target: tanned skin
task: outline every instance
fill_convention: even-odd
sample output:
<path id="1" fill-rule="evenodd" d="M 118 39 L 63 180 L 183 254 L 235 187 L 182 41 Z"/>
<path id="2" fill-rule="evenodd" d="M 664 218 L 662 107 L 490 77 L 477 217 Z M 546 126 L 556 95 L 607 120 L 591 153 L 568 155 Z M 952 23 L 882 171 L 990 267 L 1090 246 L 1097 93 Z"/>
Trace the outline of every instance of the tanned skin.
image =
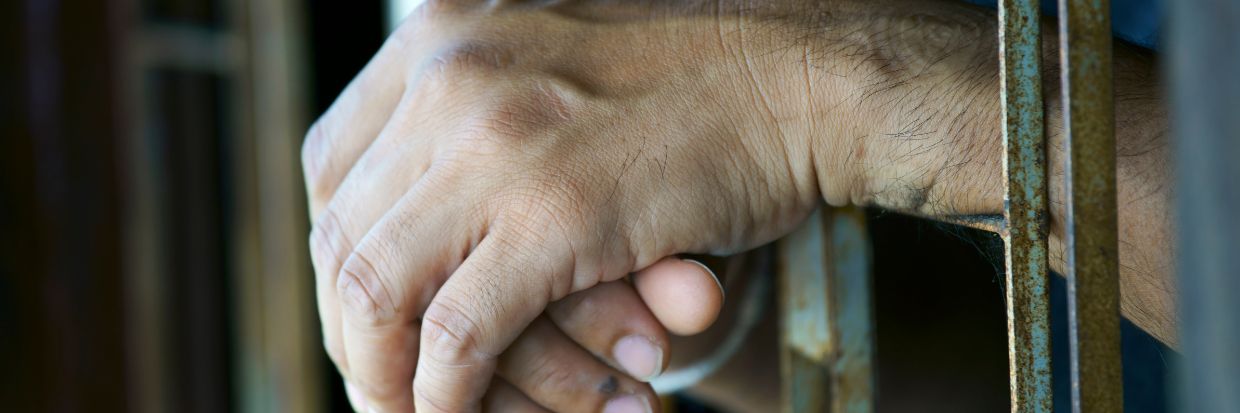
<path id="1" fill-rule="evenodd" d="M 312 131 L 302 149 L 316 230 L 311 244 L 321 287 L 318 292 L 330 352 L 361 397 L 384 410 L 430 412 L 493 409 L 497 398 L 531 409 L 603 410 L 625 395 L 649 402 L 649 389 L 590 364 L 591 336 L 538 320 L 549 304 L 683 253 L 733 254 L 754 248 L 793 231 L 818 205 L 866 205 L 928 217 L 998 216 L 1003 206 L 996 20 L 992 11 L 946 1 L 720 1 L 521 3 L 432 1 L 414 13 Z M 1175 346 L 1167 119 L 1152 55 L 1120 45 L 1115 50 L 1121 302 L 1122 314 L 1162 341 Z M 1063 270 L 1063 150 L 1055 38 L 1044 38 L 1052 215 L 1052 269 Z M 581 356 L 541 358 L 524 337 L 557 337 L 557 352 Z M 646 309 L 620 305 L 611 314 L 635 314 Z M 513 347 L 525 362 L 508 362 Z"/>

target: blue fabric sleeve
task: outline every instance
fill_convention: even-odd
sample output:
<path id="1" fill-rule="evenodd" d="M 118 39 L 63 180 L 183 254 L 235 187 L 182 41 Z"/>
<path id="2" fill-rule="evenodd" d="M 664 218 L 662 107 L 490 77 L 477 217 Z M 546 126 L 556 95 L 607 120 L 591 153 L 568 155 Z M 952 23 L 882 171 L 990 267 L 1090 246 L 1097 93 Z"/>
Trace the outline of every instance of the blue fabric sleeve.
<path id="1" fill-rule="evenodd" d="M 1160 33 L 1164 17 L 1164 8 L 1161 0 L 1111 0 L 1112 29 L 1116 37 L 1139 46 L 1155 50 L 1159 49 Z M 1053 0 L 1048 1 L 1044 0 L 1040 3 L 1044 15 L 1057 16 L 1057 2 Z M 970 3 L 995 8 L 997 0 L 964 0 Z"/>

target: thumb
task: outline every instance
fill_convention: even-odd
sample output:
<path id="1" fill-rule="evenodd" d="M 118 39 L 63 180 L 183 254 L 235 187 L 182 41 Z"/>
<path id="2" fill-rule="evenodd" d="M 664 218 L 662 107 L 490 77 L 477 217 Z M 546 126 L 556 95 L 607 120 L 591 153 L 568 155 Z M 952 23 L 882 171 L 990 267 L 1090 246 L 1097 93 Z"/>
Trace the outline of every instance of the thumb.
<path id="1" fill-rule="evenodd" d="M 671 333 L 684 336 L 700 333 L 713 324 L 719 316 L 724 300 L 722 284 L 711 270 L 699 261 L 674 257 L 666 257 L 633 275 L 633 283 L 636 291 L 656 318 Z"/>

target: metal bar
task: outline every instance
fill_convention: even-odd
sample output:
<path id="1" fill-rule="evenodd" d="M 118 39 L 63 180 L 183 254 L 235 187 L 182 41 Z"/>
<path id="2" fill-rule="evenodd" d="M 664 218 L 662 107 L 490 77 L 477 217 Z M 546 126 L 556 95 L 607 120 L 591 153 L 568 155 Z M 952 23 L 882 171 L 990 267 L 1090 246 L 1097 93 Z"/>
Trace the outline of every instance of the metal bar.
<path id="1" fill-rule="evenodd" d="M 800 229 L 780 240 L 777 247 L 777 265 L 781 330 L 780 345 L 780 358 L 782 378 L 781 398 L 782 412 L 790 413 L 829 412 L 830 394 L 829 370 L 824 361 L 832 347 L 831 330 L 829 326 L 830 310 L 828 303 L 827 270 L 824 259 L 827 250 L 823 210 L 813 213 Z"/>
<path id="2" fill-rule="evenodd" d="M 145 78 L 150 68 L 135 40 L 140 37 L 141 5 L 139 0 L 116 0 L 110 4 L 110 19 L 120 33 L 117 37 L 118 64 L 116 68 L 116 84 L 120 86 L 122 122 L 125 132 L 124 156 L 125 206 L 121 220 L 124 224 L 123 256 L 126 297 L 126 382 L 128 411 L 139 413 L 167 412 L 173 409 L 171 393 L 174 383 L 169 354 L 172 350 L 162 335 L 170 329 L 166 317 L 168 306 L 160 293 L 166 289 L 166 281 L 160 275 L 171 249 L 161 241 L 160 224 L 168 207 L 162 192 L 160 163 L 154 141 L 151 112 L 154 103 Z"/>
<path id="3" fill-rule="evenodd" d="M 192 70 L 210 71 L 226 77 L 231 76 L 245 69 L 247 48 L 246 40 L 238 32 L 201 28 L 187 25 L 143 23 L 141 30 L 135 32 L 131 39 L 137 57 L 146 67 L 177 68 Z M 236 14 L 230 9 L 230 14 Z"/>
<path id="4" fill-rule="evenodd" d="M 246 349 L 260 355 L 261 359 L 242 359 L 237 362 L 248 364 L 239 374 L 260 373 L 262 394 L 252 391 L 242 393 L 245 411 L 257 412 L 278 411 L 312 413 L 326 411 L 324 394 L 318 391 L 326 376 L 321 363 L 322 352 L 316 320 L 313 277 L 307 250 L 303 245 L 309 231 L 298 154 L 302 137 L 307 126 L 306 49 L 302 37 L 301 2 L 293 0 L 268 0 L 262 1 L 230 0 L 237 12 L 236 26 L 249 49 L 244 72 L 238 73 L 238 82 L 244 76 L 249 95 L 241 96 L 247 103 L 251 131 L 240 136 L 251 139 L 236 145 L 250 145 L 256 163 L 246 167 L 254 173 L 253 217 L 258 225 L 259 295 L 258 320 L 245 320 L 262 326 L 261 347 Z"/>
<path id="5" fill-rule="evenodd" d="M 781 363 L 785 381 L 783 400 L 785 412 L 872 412 L 874 408 L 874 349 L 869 247 L 863 211 L 856 208 L 825 208 L 812 215 L 803 227 L 779 243 L 782 337 Z"/>
<path id="6" fill-rule="evenodd" d="M 875 345 L 874 341 L 873 288 L 870 266 L 870 246 L 866 230 L 864 210 L 859 208 L 834 209 L 832 222 L 828 228 L 832 240 L 829 265 L 832 290 L 831 299 L 836 308 L 834 324 L 837 341 L 837 352 L 833 367 L 833 393 L 835 412 L 865 413 L 874 411 L 875 366 L 874 361 Z"/>
<path id="7" fill-rule="evenodd" d="M 936 217 L 927 215 L 922 217 L 928 219 L 939 220 L 948 223 L 999 234 L 1001 236 L 1006 237 L 1007 233 L 1007 223 L 1004 214 L 987 214 L 983 215 L 957 215 Z"/>
<path id="8" fill-rule="evenodd" d="M 1240 54 L 1234 52 L 1240 43 L 1240 2 L 1220 0 L 1182 0 L 1167 3 L 1171 9 L 1170 36 L 1173 131 L 1177 173 L 1178 262 L 1183 360 L 1180 364 L 1179 410 L 1185 412 L 1240 412 L 1240 324 L 1240 301 L 1234 296 L 1240 288 L 1240 200 L 1240 131 L 1240 82 L 1235 77 L 1240 71 Z"/>
<path id="9" fill-rule="evenodd" d="M 1066 187 L 1066 246 L 1072 391 L 1072 408 L 1074 412 L 1122 412 L 1122 383 L 1119 332 L 1119 306 L 1116 189 L 1116 173 L 1112 65 L 1112 40 L 1109 0 L 1059 0 L 1059 33 L 1065 132 L 1065 140 L 1068 152 L 1065 163 Z"/>
<path id="10" fill-rule="evenodd" d="M 1003 237 L 1006 245 L 1006 302 L 1011 402 L 1012 412 L 1052 412 L 1052 402 L 1047 240 L 1048 226 L 1046 161 L 1041 71 L 1040 14 L 1038 1 L 1032 0 L 1004 0 L 999 3 L 1001 95 L 1005 149 L 1004 157 L 1007 188 L 1005 208 L 1006 230 Z"/>

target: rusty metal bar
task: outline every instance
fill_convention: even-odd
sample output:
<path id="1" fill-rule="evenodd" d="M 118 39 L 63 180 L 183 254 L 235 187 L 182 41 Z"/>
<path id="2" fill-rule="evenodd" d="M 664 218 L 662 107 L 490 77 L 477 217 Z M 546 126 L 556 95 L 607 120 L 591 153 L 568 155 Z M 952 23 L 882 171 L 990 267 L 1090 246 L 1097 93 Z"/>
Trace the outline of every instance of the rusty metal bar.
<path id="1" fill-rule="evenodd" d="M 953 224 L 998 234 L 1006 238 L 1007 230 L 1007 222 L 1004 214 L 986 214 L 984 215 L 966 215 L 934 216 L 926 215 L 921 218 L 937 220 Z"/>
<path id="2" fill-rule="evenodd" d="M 1176 158 L 1176 208 L 1178 223 L 1178 279 L 1182 327 L 1183 361 L 1180 365 L 1179 412 L 1240 412 L 1240 301 L 1235 297 L 1240 285 L 1240 188 L 1240 95 L 1240 53 L 1235 52 L 1240 44 L 1240 3 L 1233 1 L 1205 0 L 1181 0 L 1167 3 L 1170 10 L 1169 40 L 1173 129 Z"/>
<path id="3" fill-rule="evenodd" d="M 874 411 L 874 339 L 869 245 L 863 210 L 856 208 L 824 208 L 813 214 L 801 229 L 779 242 L 780 301 L 782 329 L 781 364 L 783 371 L 783 412 L 834 412 L 865 413 Z"/>
<path id="4" fill-rule="evenodd" d="M 1046 159 L 1041 72 L 1040 13 L 1037 0 L 1004 0 L 999 2 L 1001 97 L 1005 148 L 1004 157 L 1007 188 L 1005 208 L 1006 230 L 1003 235 L 1006 246 L 1006 302 L 1010 375 L 1011 408 L 1013 412 L 1051 412 L 1052 402 L 1047 238 L 1048 230 Z"/>
<path id="5" fill-rule="evenodd" d="M 1066 155 L 1066 246 L 1072 391 L 1072 408 L 1074 412 L 1122 412 L 1122 379 L 1120 358 L 1115 136 L 1114 123 L 1110 5 L 1108 0 L 1059 0 L 1059 35 L 1062 78 Z"/>

